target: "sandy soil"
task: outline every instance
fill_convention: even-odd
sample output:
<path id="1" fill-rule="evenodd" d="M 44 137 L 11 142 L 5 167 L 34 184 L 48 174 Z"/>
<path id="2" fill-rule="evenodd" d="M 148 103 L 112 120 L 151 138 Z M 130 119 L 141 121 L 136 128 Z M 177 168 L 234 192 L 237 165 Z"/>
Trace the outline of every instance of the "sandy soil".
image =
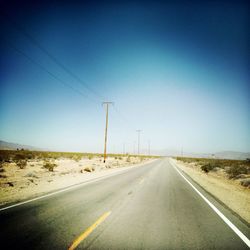
<path id="1" fill-rule="evenodd" d="M 195 181 L 199 184 L 206 190 L 220 200 L 241 217 L 250 224 L 250 189 L 244 187 L 240 185 L 237 181 L 228 179 L 224 171 L 220 170 L 213 172 L 205 173 L 201 171 L 199 166 L 198 166 L 193 163 L 185 163 L 172 159 L 179 167 Z"/>
<path id="2" fill-rule="evenodd" d="M 52 173 L 43 167 L 44 161 L 40 160 L 31 160 L 24 169 L 20 169 L 15 163 L 5 163 L 3 167 L 4 171 L 1 173 L 0 184 L 0 205 L 13 202 L 17 202 L 53 191 L 62 188 L 67 187 L 91 179 L 124 169 L 126 167 L 137 166 L 143 164 L 147 161 L 152 161 L 152 159 L 144 158 L 142 161 L 140 158 L 132 157 L 128 161 L 127 157 L 113 158 L 108 158 L 105 164 L 102 162 L 102 158 L 98 157 L 91 159 L 82 158 L 79 162 L 71 159 L 59 159 L 54 161 L 57 165 Z M 87 172 L 86 169 L 91 169 L 93 172 Z"/>

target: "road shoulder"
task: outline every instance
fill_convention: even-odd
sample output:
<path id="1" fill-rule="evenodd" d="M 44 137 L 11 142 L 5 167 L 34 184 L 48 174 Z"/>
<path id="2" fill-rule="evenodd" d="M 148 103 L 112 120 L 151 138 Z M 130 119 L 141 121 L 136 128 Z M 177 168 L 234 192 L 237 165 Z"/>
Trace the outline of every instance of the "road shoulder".
<path id="1" fill-rule="evenodd" d="M 250 228 L 250 209 L 249 211 L 250 203 L 250 190 L 241 187 L 234 184 L 229 181 L 210 175 L 204 173 L 179 162 L 171 157 L 171 162 L 178 166 L 183 172 L 208 193 L 212 195 L 216 200 L 226 207 L 243 222 Z"/>

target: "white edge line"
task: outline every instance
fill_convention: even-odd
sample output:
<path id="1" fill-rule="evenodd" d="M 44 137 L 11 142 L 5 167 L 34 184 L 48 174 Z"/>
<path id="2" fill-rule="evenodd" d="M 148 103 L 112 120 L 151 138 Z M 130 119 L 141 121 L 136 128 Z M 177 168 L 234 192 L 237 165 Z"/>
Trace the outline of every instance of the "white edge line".
<path id="1" fill-rule="evenodd" d="M 126 169 L 118 169 L 120 170 L 114 173 L 99 177 L 94 178 L 77 184 L 74 184 L 68 187 L 63 188 L 57 191 L 47 194 L 31 199 L 21 202 L 8 206 L 1 208 L 0 207 L 0 211 L 6 210 L 11 208 L 15 207 L 32 202 L 38 200 L 64 192 L 78 187 L 83 186 L 96 181 L 101 180 L 106 178 L 111 177 L 120 173 L 132 170 L 133 168 L 137 168 L 146 165 L 144 164 L 145 165 L 140 165 Z M 151 163 L 150 161 L 149 165 Z"/>
<path id="2" fill-rule="evenodd" d="M 0 211 L 6 210 L 11 208 L 15 207 L 38 200 L 51 196 L 56 195 L 56 194 L 64 192 L 78 187 L 83 186 L 96 181 L 110 177 L 116 174 L 111 174 L 113 175 L 109 175 L 95 178 L 91 180 L 87 180 L 82 183 L 75 184 L 71 185 L 68 187 L 63 188 L 60 190 L 47 194 L 31 199 L 21 202 L 5 207 L 1 208 Z M 116 173 L 117 174 L 120 172 Z"/>
<path id="3" fill-rule="evenodd" d="M 176 170 L 184 179 L 198 194 L 202 197 L 205 201 L 217 214 L 233 231 L 237 234 L 246 245 L 250 248 L 250 241 L 235 225 L 221 212 L 199 191 L 184 175 L 180 172 L 176 166 L 176 165 L 173 161 L 169 161 Z"/>

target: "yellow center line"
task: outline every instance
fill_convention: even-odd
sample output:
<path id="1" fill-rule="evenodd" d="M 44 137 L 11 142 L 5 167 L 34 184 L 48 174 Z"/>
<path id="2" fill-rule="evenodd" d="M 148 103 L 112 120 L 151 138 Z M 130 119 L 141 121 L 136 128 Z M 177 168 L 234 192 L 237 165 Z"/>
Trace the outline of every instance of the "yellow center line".
<path id="1" fill-rule="evenodd" d="M 73 250 L 86 238 L 87 238 L 90 233 L 95 230 L 95 228 L 105 220 L 111 213 L 111 211 L 104 213 L 98 220 L 83 232 L 79 237 L 74 240 L 72 244 L 68 249 L 69 250 Z"/>

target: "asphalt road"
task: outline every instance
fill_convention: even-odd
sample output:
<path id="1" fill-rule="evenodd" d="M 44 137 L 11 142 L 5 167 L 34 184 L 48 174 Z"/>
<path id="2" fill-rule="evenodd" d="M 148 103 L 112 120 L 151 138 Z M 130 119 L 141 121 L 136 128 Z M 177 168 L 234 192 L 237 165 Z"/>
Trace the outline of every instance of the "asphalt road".
<path id="1" fill-rule="evenodd" d="M 0 242 L 1 249 L 67 249 L 74 243 L 78 245 L 76 249 L 204 249 L 250 249 L 240 238 L 211 208 L 183 178 L 170 163 L 168 159 L 161 159 L 151 163 L 147 164 L 92 183 L 45 198 L 5 210 L 0 211 L 0 221 L 1 225 Z M 218 203 L 211 197 L 194 184 L 215 206 L 249 238 L 250 229 L 229 211 Z"/>

